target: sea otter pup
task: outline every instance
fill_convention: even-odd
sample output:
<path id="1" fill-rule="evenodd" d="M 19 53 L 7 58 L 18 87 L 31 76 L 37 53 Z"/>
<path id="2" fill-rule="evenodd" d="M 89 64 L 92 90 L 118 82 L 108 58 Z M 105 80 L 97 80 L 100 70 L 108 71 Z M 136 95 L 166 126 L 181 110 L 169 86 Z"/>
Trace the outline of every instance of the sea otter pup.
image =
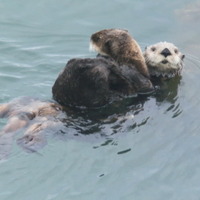
<path id="1" fill-rule="evenodd" d="M 154 89 L 149 77 L 148 71 L 141 49 L 137 43 L 130 35 L 127 31 L 119 29 L 108 29 L 95 33 L 91 37 L 91 46 L 102 55 L 92 59 L 88 58 L 82 59 L 73 59 L 69 61 L 63 71 L 56 80 L 52 89 L 53 97 L 59 104 L 66 106 L 78 106 L 95 107 L 102 106 L 112 101 L 125 96 L 135 95 L 138 93 L 143 94 L 152 92 Z"/>
<path id="2" fill-rule="evenodd" d="M 88 58 L 84 59 L 73 59 L 69 61 L 64 69 L 55 82 L 53 88 L 52 87 L 53 98 L 62 105 L 67 106 L 81 106 L 92 107 L 101 106 L 113 101 L 121 97 L 139 94 L 148 94 L 155 90 L 154 89 L 150 77 L 156 75 L 168 76 L 170 77 L 176 74 L 179 74 L 182 68 L 182 61 L 184 57 L 175 46 L 169 43 L 159 43 L 146 48 L 143 56 L 141 49 L 137 43 L 126 30 L 116 29 L 106 29 L 92 34 L 90 41 L 90 48 L 98 52 L 100 55 L 92 59 Z M 147 64 L 149 68 L 148 72 Z"/>
<path id="3" fill-rule="evenodd" d="M 90 39 L 90 50 L 94 50 L 102 55 L 106 55 L 109 56 L 115 60 L 120 66 L 125 65 L 132 66 L 136 67 L 138 71 L 142 74 L 147 77 L 149 77 L 149 74 L 147 66 L 140 47 L 136 41 L 130 35 L 127 30 L 115 29 L 107 29 L 100 31 L 93 34 L 92 35 Z"/>

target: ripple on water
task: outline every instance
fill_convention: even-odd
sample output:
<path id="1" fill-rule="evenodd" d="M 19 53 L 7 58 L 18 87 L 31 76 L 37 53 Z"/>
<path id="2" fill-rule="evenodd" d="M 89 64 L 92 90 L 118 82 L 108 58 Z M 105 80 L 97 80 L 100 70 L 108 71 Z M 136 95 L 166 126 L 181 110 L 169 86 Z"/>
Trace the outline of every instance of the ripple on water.
<path id="1" fill-rule="evenodd" d="M 20 79 L 24 77 L 25 76 L 15 75 L 8 74 L 2 73 L 0 73 L 1 80 L 2 79 L 4 79 L 10 81 L 14 81 L 16 79 Z"/>

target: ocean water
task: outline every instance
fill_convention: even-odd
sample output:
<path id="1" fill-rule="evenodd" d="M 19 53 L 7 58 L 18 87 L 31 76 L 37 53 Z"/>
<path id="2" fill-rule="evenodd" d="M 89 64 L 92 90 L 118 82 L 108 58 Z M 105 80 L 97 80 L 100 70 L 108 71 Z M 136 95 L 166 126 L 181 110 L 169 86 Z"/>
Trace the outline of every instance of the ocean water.
<path id="1" fill-rule="evenodd" d="M 49 0 L 21 1 L 0 0 L 0 103 L 5 103 L 22 96 L 29 96 L 47 100 L 52 99 L 51 88 L 58 75 L 69 59 L 77 57 L 95 57 L 95 53 L 89 51 L 89 38 L 92 33 L 105 28 L 127 28 L 142 47 L 161 41 L 173 42 L 186 55 L 185 64 L 181 79 L 169 81 L 161 92 L 136 102 L 133 98 L 105 109 L 78 113 L 72 117 L 75 121 L 61 133 L 54 133 L 48 139 L 48 144 L 36 153 L 27 153 L 14 142 L 22 135 L 24 130 L 19 131 L 13 138 L 12 145 L 10 156 L 0 160 L 0 200 L 33 200 L 37 199 L 44 200 L 145 200 L 200 200 L 200 187 L 199 183 L 200 175 L 200 125 L 199 121 L 200 103 L 199 89 L 200 85 L 200 1 L 196 0 L 157 1 L 131 0 L 96 1 L 88 0 Z M 0 130 L 6 123 L 6 119 L 0 119 Z"/>

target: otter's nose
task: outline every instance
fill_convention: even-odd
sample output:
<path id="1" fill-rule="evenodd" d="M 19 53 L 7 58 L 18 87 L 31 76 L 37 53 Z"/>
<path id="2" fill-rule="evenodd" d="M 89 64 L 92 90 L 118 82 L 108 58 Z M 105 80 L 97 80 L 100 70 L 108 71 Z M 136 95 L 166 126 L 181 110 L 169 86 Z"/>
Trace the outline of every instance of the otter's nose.
<path id="1" fill-rule="evenodd" d="M 168 48 L 166 48 L 161 52 L 161 56 L 162 55 L 166 57 L 170 55 L 171 55 L 171 53 Z"/>

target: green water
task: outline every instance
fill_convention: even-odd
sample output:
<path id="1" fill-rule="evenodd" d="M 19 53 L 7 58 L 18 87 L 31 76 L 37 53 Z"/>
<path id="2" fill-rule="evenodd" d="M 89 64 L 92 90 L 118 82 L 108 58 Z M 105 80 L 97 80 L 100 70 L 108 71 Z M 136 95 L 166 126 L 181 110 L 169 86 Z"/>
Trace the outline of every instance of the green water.
<path id="1" fill-rule="evenodd" d="M 0 200 L 8 200 L 95 200 L 189 200 L 200 200 L 200 187 L 199 183 L 200 175 L 200 131 L 199 119 L 200 107 L 199 84 L 200 68 L 200 2 L 195 0 L 160 1 L 128 0 L 99 1 L 85 0 L 38 0 L 32 1 L 26 0 L 6 1 L 0 0 L 0 103 L 4 103 L 21 96 L 31 96 L 43 99 L 51 99 L 51 88 L 57 76 L 70 58 L 79 57 L 95 57 L 94 53 L 89 52 L 89 38 L 92 33 L 105 28 L 125 28 L 134 36 L 143 49 L 147 45 L 162 41 L 174 42 L 186 56 L 185 65 L 182 78 L 176 89 L 172 80 L 169 90 L 157 96 L 151 96 L 135 105 L 133 100 L 126 102 L 116 109 L 95 113 L 79 114 L 74 125 L 66 128 L 64 136 L 57 135 L 48 139 L 48 145 L 37 153 L 25 153 L 14 141 L 11 155 L 7 158 L 0 161 Z M 109 121 L 99 122 L 100 117 L 115 119 Z M 6 124 L 6 119 L 0 119 L 0 129 Z M 24 131 L 20 131 L 16 136 L 17 139 Z"/>

